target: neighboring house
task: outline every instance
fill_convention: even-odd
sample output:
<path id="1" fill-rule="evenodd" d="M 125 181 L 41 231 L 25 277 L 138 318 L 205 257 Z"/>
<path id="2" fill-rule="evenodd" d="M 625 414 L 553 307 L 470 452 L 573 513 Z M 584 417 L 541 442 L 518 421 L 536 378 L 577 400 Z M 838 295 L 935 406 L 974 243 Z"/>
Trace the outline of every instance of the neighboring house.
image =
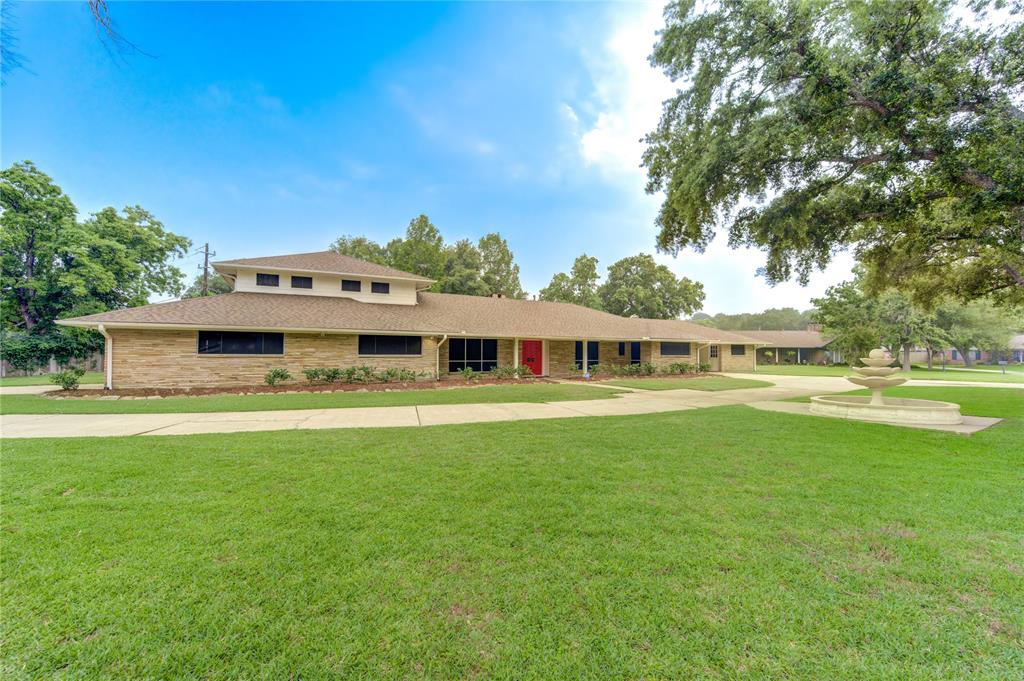
<path id="1" fill-rule="evenodd" d="M 439 376 L 467 367 L 483 372 L 501 366 L 528 365 L 536 375 L 569 376 L 573 365 L 652 363 L 659 368 L 675 362 L 706 362 L 716 371 L 755 369 L 757 340 L 684 321 L 626 318 L 571 304 L 426 292 L 432 280 L 328 251 L 217 262 L 213 267 L 233 285 L 232 293 L 124 309 L 59 321 L 61 325 L 96 329 L 106 337 L 106 387 L 187 387 L 259 384 L 270 368 L 282 367 L 299 377 L 303 369 L 368 365 L 378 368 L 399 367 Z"/>
<path id="2" fill-rule="evenodd" d="M 1024 334 L 1020 334 L 1012 337 L 1009 344 L 1008 360 L 1014 363 L 1024 363 Z"/>
<path id="3" fill-rule="evenodd" d="M 758 350 L 758 361 L 767 364 L 826 364 L 843 361 L 840 354 L 827 348 L 830 341 L 817 330 L 809 329 L 804 331 L 792 330 L 763 330 L 753 331 L 745 330 L 740 332 L 745 336 L 762 343 L 763 347 Z"/>

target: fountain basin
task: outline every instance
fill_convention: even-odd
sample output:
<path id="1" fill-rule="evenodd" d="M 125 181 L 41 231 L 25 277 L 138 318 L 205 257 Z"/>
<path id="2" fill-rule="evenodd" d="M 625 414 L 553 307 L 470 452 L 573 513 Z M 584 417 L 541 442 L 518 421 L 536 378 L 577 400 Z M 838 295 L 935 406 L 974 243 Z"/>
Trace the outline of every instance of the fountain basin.
<path id="1" fill-rule="evenodd" d="M 842 395 L 811 396 L 810 413 L 856 420 L 931 425 L 956 425 L 964 422 L 958 404 L 939 401 L 903 398 L 885 398 L 881 404 L 872 404 L 871 397 Z"/>

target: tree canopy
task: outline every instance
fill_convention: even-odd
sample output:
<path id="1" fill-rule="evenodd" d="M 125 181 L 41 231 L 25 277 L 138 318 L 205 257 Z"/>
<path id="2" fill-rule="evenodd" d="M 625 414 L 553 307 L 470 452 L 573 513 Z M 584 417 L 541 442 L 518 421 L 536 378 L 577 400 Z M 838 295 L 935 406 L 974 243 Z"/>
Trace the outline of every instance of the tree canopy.
<path id="1" fill-rule="evenodd" d="M 965 301 L 990 296 L 1004 304 L 1024 303 L 1024 113 L 1019 106 L 1024 90 L 1024 32 L 1020 19 L 1024 4 L 1011 2 L 1007 22 L 980 14 L 975 22 L 959 19 L 952 0 L 866 0 L 858 3 L 829 0 L 722 0 L 712 3 L 678 0 L 669 4 L 651 63 L 685 86 L 665 104 L 659 127 L 646 138 L 647 191 L 666 193 L 658 218 L 658 248 L 674 253 L 689 246 L 703 251 L 721 223 L 727 227 L 731 246 L 753 246 L 766 252 L 765 276 L 773 284 L 795 275 L 804 284 L 814 268 L 823 268 L 839 250 L 851 247 L 865 268 L 865 283 L 875 294 L 895 285 L 912 293 L 916 303 L 928 306 L 947 294 Z M 970 5 L 981 12 L 995 3 L 977 0 Z"/>
<path id="2" fill-rule="evenodd" d="M 576 258 L 570 273 L 558 273 L 540 293 L 541 300 L 573 303 L 623 316 L 636 316 L 661 319 L 674 319 L 683 314 L 690 314 L 700 307 L 704 299 L 703 285 L 684 277 L 677 279 L 668 267 L 656 263 L 650 254 L 640 254 L 624 258 L 610 265 L 605 282 L 598 285 L 597 258 L 584 254 Z"/>
<path id="3" fill-rule="evenodd" d="M 230 293 L 233 289 L 231 284 L 218 273 L 211 273 L 208 282 L 207 295 L 218 295 L 226 293 Z M 203 275 L 200 273 L 184 292 L 181 296 L 184 299 L 202 297 L 203 279 Z"/>
<path id="4" fill-rule="evenodd" d="M 184 276 L 171 262 L 188 251 L 190 240 L 170 232 L 151 214 L 139 206 L 128 206 L 122 212 L 108 206 L 79 223 L 75 206 L 52 179 L 27 160 L 0 171 L 0 268 L 0 298 L 6 357 L 25 334 L 33 337 L 20 346 L 33 348 L 27 355 L 44 362 L 51 353 L 63 359 L 85 353 L 98 344 L 96 335 L 56 327 L 54 323 L 59 318 L 145 304 L 152 294 L 180 295 Z"/>
<path id="5" fill-rule="evenodd" d="M 498 233 L 487 233 L 474 245 L 470 240 L 461 240 L 447 246 L 442 234 L 426 215 L 422 214 L 410 221 L 404 237 L 395 238 L 383 246 L 363 236 L 342 236 L 331 245 L 331 249 L 343 254 L 425 276 L 435 280 L 431 290 L 448 293 L 483 296 L 497 294 L 515 298 L 525 298 L 519 277 L 520 269 L 506 240 Z"/>
<path id="6" fill-rule="evenodd" d="M 812 321 L 813 310 L 800 311 L 791 307 L 770 308 L 758 313 L 747 313 L 729 314 L 719 313 L 713 316 L 705 314 L 695 315 L 691 320 L 705 325 L 724 330 L 805 330 Z"/>

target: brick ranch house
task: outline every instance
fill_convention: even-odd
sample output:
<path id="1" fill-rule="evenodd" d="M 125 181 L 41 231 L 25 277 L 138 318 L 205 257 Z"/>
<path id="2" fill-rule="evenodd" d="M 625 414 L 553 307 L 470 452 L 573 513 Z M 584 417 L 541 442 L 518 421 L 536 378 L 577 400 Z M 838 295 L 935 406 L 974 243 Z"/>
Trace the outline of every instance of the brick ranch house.
<path id="1" fill-rule="evenodd" d="M 831 339 L 826 337 L 817 329 L 812 326 L 805 330 L 744 330 L 742 334 L 763 345 L 758 351 L 758 361 L 767 364 L 809 364 L 822 365 L 844 361 L 840 352 L 828 348 Z"/>
<path id="2" fill-rule="evenodd" d="M 98 330 L 105 338 L 105 371 L 107 388 L 232 386 L 260 384 L 268 370 L 281 366 L 297 377 L 307 368 L 360 366 L 404 368 L 440 377 L 468 366 L 480 372 L 503 366 L 528 365 L 536 376 L 571 376 L 571 365 L 650 363 L 659 368 L 675 362 L 709 363 L 713 371 L 754 370 L 756 340 L 684 321 L 626 318 L 571 304 L 426 292 L 433 282 L 420 276 L 327 251 L 215 262 L 214 269 L 233 284 L 232 293 L 142 306 L 63 320 L 61 325 Z"/>

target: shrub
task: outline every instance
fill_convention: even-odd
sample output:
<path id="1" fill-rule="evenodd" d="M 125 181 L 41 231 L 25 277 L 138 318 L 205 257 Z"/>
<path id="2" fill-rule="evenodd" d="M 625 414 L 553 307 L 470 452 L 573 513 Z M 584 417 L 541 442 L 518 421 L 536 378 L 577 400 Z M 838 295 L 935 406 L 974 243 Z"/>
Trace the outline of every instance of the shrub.
<path id="1" fill-rule="evenodd" d="M 302 373 L 303 373 L 306 379 L 309 384 L 315 384 L 322 381 L 323 369 L 317 368 L 310 369 L 304 369 Z"/>
<path id="2" fill-rule="evenodd" d="M 711 367 L 710 363 L 702 363 L 697 364 L 697 371 L 700 373 L 706 373 L 710 371 Z"/>
<path id="3" fill-rule="evenodd" d="M 270 386 L 274 386 L 281 382 L 291 380 L 292 376 L 288 370 L 284 368 L 274 368 L 265 373 L 264 382 Z"/>
<path id="4" fill-rule="evenodd" d="M 399 373 L 398 380 L 404 382 L 416 382 L 418 375 L 414 370 L 404 369 L 399 369 Z"/>
<path id="5" fill-rule="evenodd" d="M 50 381 L 55 384 L 60 386 L 64 390 L 76 390 L 79 386 L 79 381 L 85 373 L 85 370 L 77 367 L 70 367 L 54 373 L 50 375 Z"/>
<path id="6" fill-rule="evenodd" d="M 496 367 L 489 372 L 494 377 L 500 379 L 512 379 L 518 377 L 518 372 L 516 367 L 508 366 L 499 366 L 501 367 Z"/>
<path id="7" fill-rule="evenodd" d="M 519 378 L 523 378 L 533 376 L 533 372 L 531 368 L 527 365 L 521 365 L 515 368 L 516 376 Z"/>
<path id="8" fill-rule="evenodd" d="M 470 367 L 464 367 L 456 372 L 464 379 L 468 381 L 472 381 L 475 377 L 476 372 Z"/>
<path id="9" fill-rule="evenodd" d="M 656 368 L 651 362 L 646 362 L 638 365 L 640 368 L 639 373 L 645 375 L 651 375 L 656 372 Z"/>
<path id="10" fill-rule="evenodd" d="M 377 380 L 377 374 L 373 367 L 367 365 L 356 366 L 345 370 L 345 378 L 348 382 L 364 384 L 372 383 Z"/>
<path id="11" fill-rule="evenodd" d="M 692 373 L 695 369 L 695 365 L 687 362 L 676 362 L 669 365 L 665 368 L 666 373 L 681 374 Z"/>
<path id="12" fill-rule="evenodd" d="M 396 367 L 390 367 L 376 372 L 375 377 L 379 382 L 386 383 L 400 380 L 401 370 Z"/>

